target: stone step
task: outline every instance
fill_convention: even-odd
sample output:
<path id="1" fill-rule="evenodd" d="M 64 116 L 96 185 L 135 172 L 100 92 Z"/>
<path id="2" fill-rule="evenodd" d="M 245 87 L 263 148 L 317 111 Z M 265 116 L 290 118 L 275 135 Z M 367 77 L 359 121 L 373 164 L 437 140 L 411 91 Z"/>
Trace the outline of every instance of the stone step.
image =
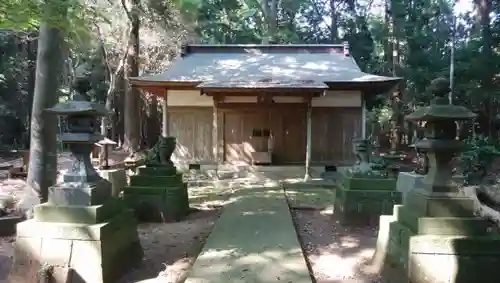
<path id="1" fill-rule="evenodd" d="M 196 260 L 185 283 L 261 283 L 276 282 L 299 283 L 311 283 L 311 277 L 297 237 L 289 209 L 282 189 L 274 188 L 250 188 L 239 190 L 235 197 L 235 201 L 227 205 L 209 237 L 201 253 Z"/>

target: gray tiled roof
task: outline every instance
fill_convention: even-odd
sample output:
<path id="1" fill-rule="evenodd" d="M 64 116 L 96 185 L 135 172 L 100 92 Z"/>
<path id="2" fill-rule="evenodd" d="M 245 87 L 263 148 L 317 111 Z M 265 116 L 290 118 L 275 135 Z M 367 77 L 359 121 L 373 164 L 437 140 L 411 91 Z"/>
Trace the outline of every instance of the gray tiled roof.
<path id="1" fill-rule="evenodd" d="M 261 89 L 286 88 L 303 89 L 328 89 L 328 87 L 325 83 L 312 80 L 270 80 L 266 79 L 264 80 L 255 80 L 251 81 L 241 80 L 215 81 L 211 81 L 200 83 L 197 88 L 207 89 L 208 88 L 238 88 Z"/>
<path id="2" fill-rule="evenodd" d="M 241 46 L 240 52 L 224 52 L 223 48 L 220 52 L 198 52 L 190 53 L 184 57 L 177 58 L 166 72 L 154 75 L 132 78 L 132 81 L 157 82 L 202 82 L 213 85 L 217 81 L 229 86 L 232 81 L 240 85 L 244 82 L 275 81 L 313 81 L 317 83 L 356 82 L 382 82 L 399 81 L 400 78 L 373 75 L 362 72 L 353 58 L 342 53 L 332 52 L 293 52 L 286 49 L 281 52 L 266 52 L 266 49 L 252 48 L 252 46 Z"/>

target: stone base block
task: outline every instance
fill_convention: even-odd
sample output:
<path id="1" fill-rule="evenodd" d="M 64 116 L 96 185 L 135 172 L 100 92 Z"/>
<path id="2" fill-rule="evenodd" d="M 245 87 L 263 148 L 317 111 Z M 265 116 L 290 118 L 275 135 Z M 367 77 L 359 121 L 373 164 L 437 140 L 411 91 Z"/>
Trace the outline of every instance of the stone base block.
<path id="1" fill-rule="evenodd" d="M 403 198 L 410 191 L 416 188 L 422 187 L 423 183 L 424 175 L 413 173 L 415 172 L 400 172 L 398 176 L 397 182 L 396 185 L 396 190 L 402 192 L 403 194 Z"/>
<path id="2" fill-rule="evenodd" d="M 380 215 L 379 228 L 377 239 L 376 248 L 372 261 L 374 265 L 380 270 L 387 263 L 388 259 L 387 257 L 389 245 L 389 241 L 390 223 L 397 221 L 393 215 Z"/>
<path id="3" fill-rule="evenodd" d="M 133 186 L 157 187 L 163 187 L 176 186 L 183 181 L 183 177 L 181 173 L 176 173 L 178 174 L 167 176 L 157 176 L 141 175 L 139 174 L 134 176 L 130 176 L 130 185 Z"/>
<path id="4" fill-rule="evenodd" d="M 383 190 L 387 190 L 391 191 L 396 189 L 396 184 L 397 180 L 388 178 L 384 179 L 374 178 L 362 178 L 344 177 L 342 181 L 342 185 L 345 189 L 356 190 L 368 190 L 372 191 Z"/>
<path id="5" fill-rule="evenodd" d="M 381 214 L 392 214 L 393 206 L 400 203 L 402 198 L 401 192 L 384 190 L 347 190 L 339 186 L 336 191 L 336 195 L 334 208 L 334 212 L 340 217 L 340 221 L 344 224 L 351 224 L 362 225 L 372 223 L 377 223 Z"/>
<path id="6" fill-rule="evenodd" d="M 409 192 L 403 203 L 409 210 L 422 217 L 471 217 L 475 211 L 475 205 L 473 200 L 469 197 L 460 195 L 457 193 L 429 193 L 422 189 L 417 189 Z"/>
<path id="7" fill-rule="evenodd" d="M 86 206 L 65 206 L 46 203 L 34 206 L 34 219 L 39 222 L 54 222 L 63 223 L 86 224 L 95 224 L 104 222 L 117 213 L 119 213 L 123 208 L 123 204 L 117 199 L 111 199 L 111 200 L 102 205 Z"/>
<path id="8" fill-rule="evenodd" d="M 126 171 L 125 169 L 109 169 L 105 170 L 99 170 L 98 172 L 102 178 L 103 178 L 109 181 L 112 185 L 112 196 L 118 196 L 123 189 L 127 184 L 127 180 Z"/>
<path id="9" fill-rule="evenodd" d="M 107 202 L 111 197 L 111 186 L 110 182 L 101 178 L 95 182 L 88 183 L 76 182 L 67 182 L 59 183 L 50 187 L 49 188 L 48 203 L 57 205 L 61 204 L 79 206 L 88 206 L 97 205 Z"/>
<path id="10" fill-rule="evenodd" d="M 162 166 L 156 167 L 152 167 L 142 166 L 138 168 L 138 175 L 157 176 L 167 176 L 176 175 L 177 171 L 176 167 L 169 166 L 161 167 Z"/>
<path id="11" fill-rule="evenodd" d="M 180 221 L 189 211 L 189 201 L 187 188 L 187 184 L 183 183 L 175 187 L 161 187 L 133 186 L 125 187 L 123 197 L 125 204 L 134 209 L 139 220 L 146 222 L 153 222 Z"/>
<path id="12" fill-rule="evenodd" d="M 64 283 L 79 283 L 83 282 L 102 283 L 114 282 L 142 260 L 143 252 L 139 240 L 134 219 L 130 212 L 125 211 L 106 223 L 92 225 L 80 224 L 38 222 L 32 219 L 19 223 L 17 229 L 17 237 L 14 252 L 14 264 L 8 279 L 8 283 L 26 283 L 41 282 Z M 38 281 L 46 277 L 48 281 Z"/>
<path id="13" fill-rule="evenodd" d="M 397 221 L 402 225 L 420 235 L 452 235 L 475 236 L 483 236 L 487 234 L 488 227 L 488 223 L 481 218 L 471 217 L 431 217 L 419 215 L 417 211 L 409 209 L 407 206 L 399 205 L 394 207 L 394 215 Z"/>
<path id="14" fill-rule="evenodd" d="M 478 237 L 446 236 L 425 235 L 412 237 L 410 241 L 409 274 L 410 283 L 470 283 L 474 282 L 489 283 L 498 282 L 498 278 L 494 275 L 500 264 L 500 236 Z"/>
<path id="15" fill-rule="evenodd" d="M 483 279 L 484 271 L 492 271 L 494 267 L 500 265 L 500 236 L 489 234 L 486 220 L 473 217 L 473 204 L 470 199 L 451 193 L 440 194 L 432 193 L 426 194 L 416 190 L 409 192 L 404 205 L 394 205 L 393 216 L 382 216 L 377 247 L 377 253 L 381 242 L 386 246 L 385 261 L 408 275 L 410 283 L 450 283 L 495 282 Z"/>

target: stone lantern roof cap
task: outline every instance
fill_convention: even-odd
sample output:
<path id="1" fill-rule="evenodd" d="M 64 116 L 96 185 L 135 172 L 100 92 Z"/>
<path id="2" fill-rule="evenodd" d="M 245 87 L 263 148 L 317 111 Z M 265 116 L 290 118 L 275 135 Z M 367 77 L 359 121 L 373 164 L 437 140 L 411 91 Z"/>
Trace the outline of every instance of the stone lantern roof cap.
<path id="1" fill-rule="evenodd" d="M 96 103 L 87 101 L 79 101 L 72 100 L 58 103 L 53 107 L 45 110 L 48 112 L 54 113 L 58 115 L 65 116 L 75 115 L 98 116 L 108 116 L 112 115 L 112 112 L 107 110 L 105 106 L 101 104 Z"/>
<path id="2" fill-rule="evenodd" d="M 103 145 L 115 145 L 118 143 L 106 137 L 103 138 L 103 139 L 97 142 L 97 144 L 102 146 Z"/>
<path id="3" fill-rule="evenodd" d="M 431 102 L 430 106 L 421 107 L 412 113 L 406 116 L 404 120 L 413 121 L 441 121 L 445 120 L 458 121 L 474 119 L 478 116 L 466 107 L 450 104 L 447 95 L 451 90 L 449 86 L 449 81 L 445 78 L 439 77 L 430 82 L 428 89 L 434 96 Z"/>
<path id="4" fill-rule="evenodd" d="M 474 119 L 477 115 L 465 107 L 456 105 L 449 104 L 445 105 L 433 104 L 433 105 L 422 107 L 418 109 L 414 112 L 406 116 L 404 120 L 413 121 L 425 121 L 448 120 L 452 120 L 457 121 Z"/>

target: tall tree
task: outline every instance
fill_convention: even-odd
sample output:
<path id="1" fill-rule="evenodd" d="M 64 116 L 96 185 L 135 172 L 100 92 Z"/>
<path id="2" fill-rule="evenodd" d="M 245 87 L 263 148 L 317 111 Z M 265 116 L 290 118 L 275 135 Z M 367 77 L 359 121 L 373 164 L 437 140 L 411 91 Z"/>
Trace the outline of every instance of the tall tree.
<path id="1" fill-rule="evenodd" d="M 330 0 L 330 15 L 331 19 L 330 26 L 330 30 L 331 34 L 330 35 L 330 39 L 332 43 L 337 43 L 338 39 L 338 33 L 337 20 L 337 16 L 336 1 L 334 0 Z"/>
<path id="2" fill-rule="evenodd" d="M 140 114 L 141 106 L 141 97 L 140 91 L 136 88 L 132 88 L 127 80 L 125 88 L 125 97 L 124 102 L 125 106 L 124 121 L 124 149 L 133 154 L 139 151 L 141 144 Z M 122 5 L 127 15 L 130 25 L 126 56 L 125 71 L 125 78 L 136 77 L 139 75 L 139 51 L 140 43 L 139 39 L 140 21 L 140 0 L 132 0 L 128 3 L 124 0 L 122 0 Z"/>
<path id="3" fill-rule="evenodd" d="M 53 115 L 47 114 L 44 110 L 53 106 L 57 102 L 64 62 L 65 37 L 65 33 L 58 25 L 65 20 L 68 2 L 59 0 L 49 0 L 45 2 L 38 44 L 34 97 L 33 102 L 31 119 L 30 148 L 30 158 L 28 169 L 27 184 L 30 189 L 40 198 L 41 202 L 46 201 L 48 196 L 48 187 L 55 183 L 57 175 L 57 145 L 56 136 L 57 132 L 58 118 Z"/>
<path id="4" fill-rule="evenodd" d="M 262 9 L 264 17 L 266 29 L 266 34 L 262 38 L 262 43 L 266 44 L 275 41 L 277 36 L 278 20 L 278 0 L 261 0 Z"/>
<path id="5" fill-rule="evenodd" d="M 490 14 L 492 11 L 492 0 L 475 0 L 475 4 L 478 12 L 478 17 L 482 40 L 482 49 L 480 61 L 482 62 L 483 66 L 488 66 L 493 58 L 492 37 L 490 24 L 491 20 Z M 494 71 L 494 68 L 485 67 L 481 73 L 481 85 L 483 90 L 487 95 L 486 102 L 484 105 L 486 115 L 488 118 L 487 126 L 485 128 L 485 132 L 488 136 L 495 135 L 496 137 L 496 131 L 493 131 L 495 118 L 496 114 L 493 113 L 493 109 L 494 99 L 492 91 Z"/>

